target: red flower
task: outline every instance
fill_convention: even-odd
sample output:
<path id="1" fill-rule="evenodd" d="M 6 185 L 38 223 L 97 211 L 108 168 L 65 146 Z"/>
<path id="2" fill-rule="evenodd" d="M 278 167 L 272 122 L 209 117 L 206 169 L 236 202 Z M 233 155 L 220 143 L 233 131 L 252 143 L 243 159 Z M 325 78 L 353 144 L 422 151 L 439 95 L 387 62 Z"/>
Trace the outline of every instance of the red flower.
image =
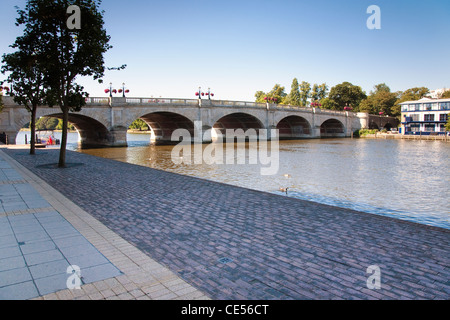
<path id="1" fill-rule="evenodd" d="M 109 89 L 105 89 L 105 93 L 109 93 L 111 91 Z"/>

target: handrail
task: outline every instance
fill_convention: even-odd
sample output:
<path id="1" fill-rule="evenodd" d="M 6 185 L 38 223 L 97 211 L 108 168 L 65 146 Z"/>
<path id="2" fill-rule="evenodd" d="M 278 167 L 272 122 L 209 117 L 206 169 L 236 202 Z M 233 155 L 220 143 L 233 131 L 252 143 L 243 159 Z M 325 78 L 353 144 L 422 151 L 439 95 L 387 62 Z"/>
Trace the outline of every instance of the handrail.
<path id="1" fill-rule="evenodd" d="M 87 97 L 86 102 L 87 106 L 91 105 L 114 106 L 129 106 L 140 105 L 144 106 L 165 105 L 184 106 L 189 107 L 201 105 L 203 107 L 223 107 L 246 108 L 277 110 L 286 110 L 299 111 L 311 113 L 323 113 L 331 115 L 338 115 L 343 116 L 351 114 L 353 112 L 330 110 L 317 108 L 294 106 L 290 105 L 272 104 L 254 102 L 244 101 L 221 100 L 197 99 L 169 98 L 156 98 L 152 97 L 148 98 L 142 97 Z M 10 96 L 3 96 L 3 105 L 17 105 Z"/>

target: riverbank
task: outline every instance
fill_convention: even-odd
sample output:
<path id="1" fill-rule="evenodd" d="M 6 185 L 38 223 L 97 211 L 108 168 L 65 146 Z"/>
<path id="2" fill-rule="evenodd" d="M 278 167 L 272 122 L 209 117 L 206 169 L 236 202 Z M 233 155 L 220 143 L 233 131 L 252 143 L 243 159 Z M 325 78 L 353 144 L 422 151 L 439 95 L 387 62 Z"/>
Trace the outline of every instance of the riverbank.
<path id="1" fill-rule="evenodd" d="M 55 149 L 39 151 L 37 156 L 31 157 L 21 150 L 8 149 L 7 153 L 113 231 L 213 299 L 449 299 L 449 244 L 450 234 L 448 230 L 320 204 L 263 192 L 251 190 L 68 151 L 67 162 L 75 165 L 63 170 L 49 168 L 48 163 L 57 163 L 58 153 Z M 381 289 L 374 290 L 367 288 L 368 268 L 375 265 L 381 269 Z"/>
<path id="2" fill-rule="evenodd" d="M 361 136 L 360 138 L 377 139 L 387 139 L 409 140 L 413 140 L 422 141 L 420 140 L 429 141 L 437 141 L 450 142 L 450 138 L 446 135 L 410 135 L 394 134 L 378 133 L 376 134 L 366 134 Z"/>

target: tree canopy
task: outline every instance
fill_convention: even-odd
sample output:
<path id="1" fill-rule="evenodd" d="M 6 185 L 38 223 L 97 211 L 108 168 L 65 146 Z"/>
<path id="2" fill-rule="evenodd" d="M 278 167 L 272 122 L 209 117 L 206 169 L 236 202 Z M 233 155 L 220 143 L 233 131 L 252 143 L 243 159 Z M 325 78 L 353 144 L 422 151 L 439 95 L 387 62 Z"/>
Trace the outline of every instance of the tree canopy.
<path id="1" fill-rule="evenodd" d="M 371 91 L 369 96 L 360 103 L 359 108 L 359 112 L 366 112 L 372 114 L 378 114 L 382 112 L 387 115 L 393 116 L 397 115 L 393 109 L 393 105 L 394 106 L 398 98 L 398 93 L 392 93 L 390 88 L 386 84 L 382 83 L 374 86 L 374 91 Z"/>
<path id="2" fill-rule="evenodd" d="M 75 112 L 81 110 L 85 103 L 85 99 L 88 95 L 80 85 L 75 82 L 78 76 L 91 76 L 95 80 L 100 80 L 105 71 L 104 62 L 104 53 L 111 48 L 109 44 L 110 38 L 104 29 L 103 12 L 99 10 L 102 0 L 78 0 L 74 1 L 64 0 L 28 0 L 24 10 L 18 10 L 19 17 L 16 24 L 24 27 L 24 38 L 37 39 L 33 42 L 35 55 L 44 74 L 44 85 L 49 88 L 47 94 L 60 108 L 63 114 L 63 130 L 59 162 L 59 167 L 65 167 L 67 137 L 68 117 L 69 111 Z M 68 7 L 75 4 L 80 8 L 80 29 L 72 29 L 68 28 L 68 22 L 71 17 L 67 11 Z"/>
<path id="3" fill-rule="evenodd" d="M 345 106 L 352 107 L 355 112 L 359 111 L 359 106 L 362 100 L 366 99 L 367 97 L 364 91 L 360 87 L 353 84 L 349 82 L 344 82 L 331 88 L 329 95 L 330 103 L 326 104 L 322 104 L 323 106 L 328 105 L 334 110 L 344 111 Z"/>

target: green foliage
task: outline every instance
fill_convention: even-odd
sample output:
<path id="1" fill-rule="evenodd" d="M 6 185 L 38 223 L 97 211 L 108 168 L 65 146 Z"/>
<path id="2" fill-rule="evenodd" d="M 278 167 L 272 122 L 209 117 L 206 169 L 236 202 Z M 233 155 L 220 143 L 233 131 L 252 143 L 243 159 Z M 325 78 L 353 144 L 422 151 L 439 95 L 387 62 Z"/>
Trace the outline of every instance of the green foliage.
<path id="1" fill-rule="evenodd" d="M 379 132 L 379 130 L 375 129 L 360 129 L 362 130 L 357 130 L 354 135 L 354 136 L 358 137 L 362 137 L 368 135 L 375 134 Z"/>
<path id="2" fill-rule="evenodd" d="M 307 102 L 311 95 L 311 84 L 305 81 L 302 81 L 301 85 L 300 83 L 300 94 L 301 106 L 305 107 L 307 106 Z"/>
<path id="3" fill-rule="evenodd" d="M 446 99 L 450 98 L 450 90 L 449 90 L 445 91 L 445 92 L 441 94 L 439 98 L 442 99 Z"/>
<path id="4" fill-rule="evenodd" d="M 260 103 L 264 103 L 266 102 L 265 98 L 274 98 L 276 99 L 276 103 L 282 104 L 286 104 L 286 99 L 287 95 L 285 92 L 285 87 L 283 87 L 279 84 L 276 84 L 270 92 L 266 93 L 262 91 L 257 91 L 255 95 L 256 99 L 256 102 Z"/>
<path id="5" fill-rule="evenodd" d="M 300 106 L 301 104 L 301 94 L 299 88 L 299 84 L 297 78 L 294 78 L 292 82 L 291 88 L 291 92 L 289 94 L 286 98 L 286 104 L 288 104 L 292 106 Z"/>
<path id="6" fill-rule="evenodd" d="M 397 93 L 391 93 L 390 88 L 384 83 L 373 86 L 375 90 L 371 92 L 369 96 L 360 103 L 359 108 L 359 112 L 366 112 L 372 114 L 379 114 L 379 112 L 383 112 L 387 115 L 396 115 L 394 110 L 392 109 L 397 101 Z"/>
<path id="7" fill-rule="evenodd" d="M 149 131 L 150 129 L 148 125 L 145 121 L 141 119 L 137 119 L 130 125 L 129 129 L 143 131 Z"/>
<path id="8" fill-rule="evenodd" d="M 408 101 L 414 101 L 419 100 L 429 93 L 429 89 L 425 87 L 415 87 L 398 93 L 398 98 L 395 104 L 392 108 L 392 114 L 396 116 L 400 116 L 401 114 L 401 107 L 400 103 Z"/>
<path id="9" fill-rule="evenodd" d="M 354 112 L 358 112 L 361 101 L 367 98 L 365 92 L 358 86 L 352 84 L 348 82 L 343 82 L 330 89 L 329 98 L 333 102 L 328 104 L 328 106 L 335 110 L 343 111 L 346 106 L 352 107 Z"/>
<path id="10" fill-rule="evenodd" d="M 16 25 L 24 28 L 23 38 L 27 47 L 33 47 L 33 57 L 44 75 L 43 83 L 45 87 L 49 89 L 46 96 L 61 108 L 63 115 L 63 131 L 60 152 L 59 167 L 65 167 L 65 161 L 67 138 L 68 115 L 69 111 L 80 111 L 85 103 L 85 99 L 88 95 L 81 86 L 75 83 L 75 79 L 80 76 L 92 76 L 96 81 L 104 75 L 104 55 L 110 47 L 109 42 L 110 38 L 104 29 L 103 12 L 99 10 L 102 0 L 79 0 L 75 1 L 67 0 L 28 0 L 24 10 L 17 9 L 19 15 Z M 81 10 L 81 30 L 70 30 L 66 23 L 70 15 L 66 11 L 71 4 L 76 4 Z"/>
<path id="11" fill-rule="evenodd" d="M 446 129 L 446 131 L 450 131 L 450 114 L 448 114 L 448 119 L 445 127 Z"/>
<path id="12" fill-rule="evenodd" d="M 63 123 L 62 119 L 60 119 L 49 117 L 42 117 L 36 121 L 36 130 L 41 131 L 63 130 Z M 69 130 L 75 130 L 75 127 L 71 124 L 69 124 L 68 127 Z"/>

